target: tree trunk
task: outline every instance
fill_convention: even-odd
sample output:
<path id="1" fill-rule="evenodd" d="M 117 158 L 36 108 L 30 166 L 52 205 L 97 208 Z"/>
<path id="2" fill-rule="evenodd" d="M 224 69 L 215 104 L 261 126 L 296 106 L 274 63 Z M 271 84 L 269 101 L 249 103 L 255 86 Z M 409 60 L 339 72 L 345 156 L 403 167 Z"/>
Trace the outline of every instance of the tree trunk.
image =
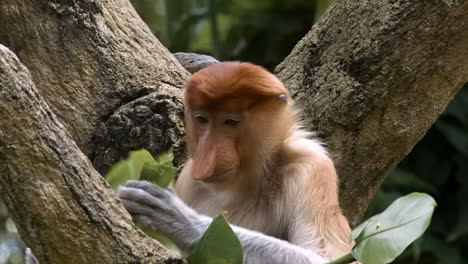
<path id="1" fill-rule="evenodd" d="M 182 89 L 188 74 L 168 51 L 152 34 L 150 30 L 138 16 L 128 0 L 95 1 L 91 0 L 61 1 L 27 0 L 0 0 L 0 43 L 5 45 L 15 52 L 31 73 L 33 80 L 41 94 L 68 130 L 80 148 L 93 162 L 98 171 L 103 173 L 119 160 L 126 156 L 129 151 L 145 147 L 155 154 L 160 154 L 174 148 L 179 166 L 183 162 L 185 150 L 184 143 L 182 101 L 181 103 Z"/>
<path id="2" fill-rule="evenodd" d="M 3 48 L 0 59 L 0 190 L 24 240 L 44 263 L 95 263 L 98 258 L 100 263 L 156 263 L 172 261 L 172 256 L 131 226 L 130 219 L 106 184 L 81 152 L 86 153 L 101 174 L 131 149 L 145 148 L 157 154 L 174 147 L 180 165 L 184 159 L 181 89 L 189 74 L 154 37 L 135 12 L 127 0 L 76 0 L 72 1 L 32 0 L 0 0 L 0 42 L 12 49 L 29 69 L 36 90 L 25 70 L 14 57 Z M 379 187 L 385 175 L 420 139 L 468 77 L 467 21 L 468 1 L 393 0 L 357 1 L 342 0 L 337 2 L 276 70 L 304 111 L 304 124 L 318 133 L 332 150 L 341 178 L 341 199 L 345 213 L 355 224 Z M 192 64 L 190 70 L 199 68 Z"/>
<path id="3" fill-rule="evenodd" d="M 95 171 L 91 163 L 71 138 L 71 136 L 39 94 L 28 71 L 8 49 L 0 44 L 0 117 L 0 192 L 22 237 L 27 244 L 33 246 L 33 250 L 41 263 L 184 263 L 157 242 L 148 237 L 134 226 L 131 218 L 101 175 Z"/>
<path id="4" fill-rule="evenodd" d="M 397 1 L 375 0 L 371 1 L 338 1 L 297 45 L 292 52 L 274 71 L 291 91 L 302 111 L 306 127 L 317 132 L 331 150 L 340 176 L 340 200 L 345 214 L 353 225 L 357 223 L 374 197 L 385 177 L 425 134 L 457 92 L 468 80 L 468 1 Z"/>

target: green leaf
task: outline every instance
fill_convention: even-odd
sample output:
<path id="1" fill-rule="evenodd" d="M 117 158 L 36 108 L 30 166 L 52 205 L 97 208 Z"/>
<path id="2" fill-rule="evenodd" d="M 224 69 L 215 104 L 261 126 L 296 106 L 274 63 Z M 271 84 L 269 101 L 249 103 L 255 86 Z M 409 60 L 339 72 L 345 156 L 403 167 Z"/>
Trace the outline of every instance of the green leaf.
<path id="1" fill-rule="evenodd" d="M 129 158 L 121 161 L 116 164 L 105 177 L 114 190 L 118 188 L 118 186 L 123 185 L 129 180 L 146 180 L 157 184 L 162 187 L 166 188 L 175 177 L 178 169 L 172 165 L 173 159 L 173 155 L 171 152 L 164 154 L 159 157 L 159 161 L 158 163 L 146 149 L 139 150 L 130 152 Z"/>
<path id="2" fill-rule="evenodd" d="M 350 252 L 349 254 L 348 254 L 344 256 L 334 260 L 326 263 L 327 264 L 347 264 L 355 261 L 355 259 Z"/>
<path id="3" fill-rule="evenodd" d="M 120 185 L 124 185 L 129 180 L 147 180 L 157 184 L 162 187 L 166 188 L 174 178 L 178 170 L 177 168 L 172 165 L 173 155 L 171 152 L 164 154 L 159 157 L 159 162 L 157 162 L 147 150 L 138 150 L 130 153 L 129 158 L 119 162 L 114 166 L 106 176 L 106 179 L 115 191 Z M 178 252 L 178 250 L 175 244 L 167 238 L 156 234 L 152 232 L 147 228 L 143 228 L 140 224 L 139 226 L 145 233 L 159 241 L 168 248 Z"/>
<path id="4" fill-rule="evenodd" d="M 170 152 L 160 156 L 158 162 L 149 162 L 145 163 L 141 172 L 140 180 L 147 180 L 153 182 L 162 187 L 167 188 L 172 180 L 174 179 L 176 174 L 177 174 L 178 168 L 174 167 L 172 162 L 173 160 L 173 154 Z"/>
<path id="5" fill-rule="evenodd" d="M 352 255 L 359 261 L 363 263 L 372 264 L 390 263 L 398 256 L 415 240 L 422 235 L 429 225 L 436 203 L 432 197 L 426 194 L 420 193 L 413 193 L 398 199 L 389 206 L 385 211 L 378 215 L 372 217 L 357 227 L 352 233 L 352 238 L 356 243 L 352 251 Z"/>
<path id="6" fill-rule="evenodd" d="M 195 246 L 191 254 L 187 259 L 190 264 L 243 264 L 243 254 L 242 247 L 239 240 L 231 228 L 222 214 L 213 220 L 209 227 L 200 240 Z"/>
<path id="7" fill-rule="evenodd" d="M 152 156 L 147 150 L 138 150 L 131 152 L 128 159 L 119 162 L 111 168 L 111 170 L 106 174 L 106 179 L 113 189 L 116 190 L 118 186 L 123 185 L 129 180 L 139 180 L 143 167 L 145 163 L 156 163 L 155 159 Z"/>

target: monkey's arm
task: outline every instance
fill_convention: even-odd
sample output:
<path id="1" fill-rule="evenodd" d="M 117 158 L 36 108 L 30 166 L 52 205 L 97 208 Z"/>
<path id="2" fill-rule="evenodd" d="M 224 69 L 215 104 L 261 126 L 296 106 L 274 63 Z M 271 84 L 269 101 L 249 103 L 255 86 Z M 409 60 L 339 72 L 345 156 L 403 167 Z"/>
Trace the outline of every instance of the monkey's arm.
<path id="1" fill-rule="evenodd" d="M 190 250 L 199 240 L 208 227 L 213 218 L 199 214 L 188 206 L 173 193 L 169 190 L 163 189 L 148 182 L 142 181 L 129 181 L 127 185 L 119 190 L 119 196 L 123 204 L 133 217 L 135 221 L 149 227 L 157 233 L 165 235 L 172 239 L 176 244 L 184 250 Z M 234 231 L 239 238 L 244 250 L 244 258 L 246 264 L 258 264 L 262 263 L 275 264 L 295 263 L 296 264 L 320 264 L 325 263 L 325 260 L 314 252 L 300 247 L 282 240 L 236 226 L 231 225 Z"/>

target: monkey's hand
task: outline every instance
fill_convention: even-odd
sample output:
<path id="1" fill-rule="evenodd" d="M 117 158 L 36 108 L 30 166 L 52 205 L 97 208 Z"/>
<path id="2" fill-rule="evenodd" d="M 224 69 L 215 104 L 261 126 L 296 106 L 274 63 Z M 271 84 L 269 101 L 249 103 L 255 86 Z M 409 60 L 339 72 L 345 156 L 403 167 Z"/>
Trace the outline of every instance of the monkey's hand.
<path id="1" fill-rule="evenodd" d="M 129 181 L 126 185 L 119 190 L 118 194 L 123 204 L 130 213 L 135 221 L 144 225 L 150 228 L 157 233 L 164 235 L 172 239 L 179 247 L 185 251 L 190 251 L 195 244 L 199 241 L 211 222 L 213 218 L 199 214 L 187 205 L 171 191 L 164 189 L 145 181 Z M 244 263 L 249 264 L 282 264 L 286 263 L 303 264 L 322 264 L 326 262 L 323 258 L 316 254 L 314 250 L 307 250 L 291 243 L 253 231 L 236 226 L 231 225 L 234 231 L 239 238 L 244 250 Z"/>
<path id="2" fill-rule="evenodd" d="M 199 214 L 178 198 L 172 191 L 165 189 L 146 181 L 128 181 L 126 186 L 119 189 L 118 195 L 123 204 L 132 216 L 135 222 L 140 223 L 150 228 L 155 232 L 170 238 L 183 250 L 190 250 L 193 246 L 201 237 L 211 222 L 211 218 Z"/>

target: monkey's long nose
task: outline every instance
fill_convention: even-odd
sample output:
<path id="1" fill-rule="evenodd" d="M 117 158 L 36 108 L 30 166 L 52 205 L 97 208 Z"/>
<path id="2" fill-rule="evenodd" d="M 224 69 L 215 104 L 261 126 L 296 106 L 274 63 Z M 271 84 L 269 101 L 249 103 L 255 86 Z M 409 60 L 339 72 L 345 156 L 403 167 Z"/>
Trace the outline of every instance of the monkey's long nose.
<path id="1" fill-rule="evenodd" d="M 212 176 L 215 170 L 216 166 L 216 157 L 217 153 L 215 145 L 211 140 L 207 139 L 205 140 L 201 140 L 198 145 L 193 157 L 192 174 L 192 178 L 195 180 L 205 180 L 211 176 Z"/>

